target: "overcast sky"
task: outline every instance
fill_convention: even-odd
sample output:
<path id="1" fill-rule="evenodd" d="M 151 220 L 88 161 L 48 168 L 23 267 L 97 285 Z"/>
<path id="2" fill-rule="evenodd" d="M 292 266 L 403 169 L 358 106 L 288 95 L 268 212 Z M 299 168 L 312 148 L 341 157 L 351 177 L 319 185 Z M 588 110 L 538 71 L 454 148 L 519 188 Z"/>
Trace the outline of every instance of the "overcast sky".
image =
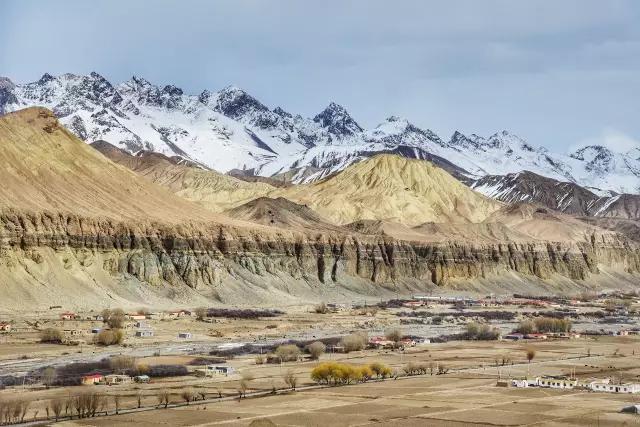
<path id="1" fill-rule="evenodd" d="M 295 0 L 164 1 L 160 0 L 56 1 L 2 0 L 0 4 L 0 73 L 18 83 L 36 80 L 45 72 L 53 74 L 98 72 L 114 83 L 138 74 L 157 84 L 175 84 L 191 94 L 232 84 L 242 87 L 272 108 L 279 105 L 292 112 L 313 116 L 332 100 L 345 106 L 362 126 L 372 127 L 390 115 L 400 115 L 447 138 L 455 130 L 486 135 L 505 128 L 532 142 L 560 151 L 586 143 L 602 143 L 611 147 L 630 148 L 640 141 L 640 1 L 609 0 L 497 1 L 483 0 L 401 1 Z"/>

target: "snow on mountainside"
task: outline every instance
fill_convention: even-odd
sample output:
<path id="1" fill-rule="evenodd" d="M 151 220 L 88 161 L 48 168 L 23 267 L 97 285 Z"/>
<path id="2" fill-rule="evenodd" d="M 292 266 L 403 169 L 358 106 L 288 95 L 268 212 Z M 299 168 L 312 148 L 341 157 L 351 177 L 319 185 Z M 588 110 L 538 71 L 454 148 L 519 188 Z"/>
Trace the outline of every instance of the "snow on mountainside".
<path id="1" fill-rule="evenodd" d="M 489 197 L 511 204 L 525 202 L 540 204 L 561 212 L 578 216 L 610 217 L 632 219 L 640 219 L 640 195 L 630 194 L 614 194 L 603 192 L 595 192 L 571 182 L 563 182 L 527 171 L 502 175 L 487 175 L 469 183 L 471 188 Z"/>
<path id="2" fill-rule="evenodd" d="M 243 90 L 232 86 L 216 91 L 205 90 L 197 95 L 190 95 L 173 85 L 157 86 L 138 76 L 115 86 L 95 72 L 85 76 L 69 74 L 54 76 L 46 74 L 36 82 L 16 85 L 7 78 L 0 78 L 0 114 L 31 106 L 42 106 L 52 109 L 63 124 L 85 141 L 105 140 L 131 153 L 149 149 L 170 156 L 179 156 L 203 166 L 223 172 L 243 170 L 248 174 L 283 177 L 298 182 L 309 182 L 326 177 L 377 153 L 393 153 L 406 157 L 430 160 L 465 182 L 472 182 L 485 175 L 504 175 L 527 170 L 546 177 L 597 189 L 636 193 L 640 190 L 640 151 L 635 149 L 626 153 L 616 153 L 602 146 L 586 147 L 567 155 L 555 154 L 542 147 L 533 146 L 505 130 L 486 137 L 456 133 L 446 141 L 430 130 L 418 128 L 405 119 L 392 116 L 373 129 L 366 130 L 341 106 L 333 102 L 312 119 L 292 114 L 279 107 L 271 109 Z"/>

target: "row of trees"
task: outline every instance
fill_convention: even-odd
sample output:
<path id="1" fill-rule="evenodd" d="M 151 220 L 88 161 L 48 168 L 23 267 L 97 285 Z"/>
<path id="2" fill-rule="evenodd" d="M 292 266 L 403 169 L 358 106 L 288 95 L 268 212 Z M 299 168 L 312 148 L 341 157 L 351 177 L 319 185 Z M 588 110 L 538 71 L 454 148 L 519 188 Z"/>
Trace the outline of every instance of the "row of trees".
<path id="1" fill-rule="evenodd" d="M 430 362 L 427 364 L 423 363 L 409 362 L 403 367 L 403 371 L 407 376 L 416 375 L 424 375 L 428 373 L 431 375 L 439 375 L 446 374 L 449 370 L 445 365 L 440 363 L 434 362 Z"/>
<path id="2" fill-rule="evenodd" d="M 324 384 L 336 386 L 361 382 L 365 382 L 373 378 L 384 378 L 391 376 L 392 372 L 389 367 L 380 363 L 373 363 L 369 365 L 362 365 L 358 366 L 345 363 L 333 362 L 324 362 L 315 367 L 311 372 L 311 378 L 319 384 Z"/>
<path id="3" fill-rule="evenodd" d="M 12 423 L 23 422 L 27 413 L 29 406 L 29 402 L 19 399 L 14 399 L 10 400 L 0 400 L 0 424 L 8 424 Z"/>
<path id="4" fill-rule="evenodd" d="M 562 318 L 561 319 L 548 317 L 538 317 L 532 320 L 525 320 L 520 323 L 516 331 L 523 334 L 528 334 L 537 332 L 542 333 L 547 333 L 551 332 L 555 333 L 570 332 L 572 328 L 572 323 L 570 319 Z"/>

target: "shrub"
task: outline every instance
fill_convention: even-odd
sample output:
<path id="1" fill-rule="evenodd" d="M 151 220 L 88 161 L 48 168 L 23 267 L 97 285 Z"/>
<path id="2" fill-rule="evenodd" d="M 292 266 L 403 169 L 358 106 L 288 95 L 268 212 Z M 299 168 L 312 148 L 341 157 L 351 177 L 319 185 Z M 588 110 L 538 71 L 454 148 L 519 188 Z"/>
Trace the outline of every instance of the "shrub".
<path id="1" fill-rule="evenodd" d="M 118 329 L 112 330 L 103 330 L 95 336 L 94 340 L 96 344 L 107 346 L 119 344 L 123 342 L 124 338 L 124 334 L 122 330 Z"/>
<path id="2" fill-rule="evenodd" d="M 325 314 L 329 311 L 327 306 L 326 303 L 322 302 L 320 303 L 314 307 L 314 312 L 320 314 Z"/>
<path id="3" fill-rule="evenodd" d="M 366 347 L 368 340 L 367 334 L 362 333 L 356 333 L 343 337 L 340 343 L 344 348 L 345 352 L 357 351 L 362 350 Z"/>
<path id="4" fill-rule="evenodd" d="M 321 355 L 325 353 L 326 349 L 326 348 L 325 344 L 319 341 L 316 341 L 306 346 L 307 351 L 308 351 L 311 356 L 312 359 L 317 360 L 319 359 Z"/>
<path id="5" fill-rule="evenodd" d="M 413 375 L 426 374 L 429 368 L 425 365 L 412 362 L 409 362 L 402 368 L 404 372 L 407 376 Z"/>
<path id="6" fill-rule="evenodd" d="M 479 324 L 475 322 L 471 322 L 467 324 L 465 338 L 471 340 L 496 340 L 500 336 L 500 332 L 497 328 L 492 328 L 486 324 Z"/>
<path id="7" fill-rule="evenodd" d="M 162 377 L 183 376 L 188 375 L 188 371 L 185 365 L 178 365 L 166 364 L 164 365 L 160 365 L 150 366 L 147 374 L 151 377 Z"/>
<path id="8" fill-rule="evenodd" d="M 535 324 L 533 321 L 529 320 L 525 320 L 521 322 L 520 322 L 518 327 L 515 331 L 522 334 L 530 334 L 535 332 L 536 328 Z"/>
<path id="9" fill-rule="evenodd" d="M 276 349 L 275 354 L 276 357 L 280 362 L 297 361 L 301 353 L 301 351 L 299 347 L 293 344 L 284 344 L 286 345 L 281 345 Z"/>
<path id="10" fill-rule="evenodd" d="M 199 307 L 195 309 L 196 320 L 202 320 L 206 317 L 208 313 L 207 308 L 203 307 Z"/>
<path id="11" fill-rule="evenodd" d="M 63 333 L 59 329 L 53 328 L 46 328 L 40 332 L 40 342 L 45 343 L 62 343 L 64 339 Z"/>

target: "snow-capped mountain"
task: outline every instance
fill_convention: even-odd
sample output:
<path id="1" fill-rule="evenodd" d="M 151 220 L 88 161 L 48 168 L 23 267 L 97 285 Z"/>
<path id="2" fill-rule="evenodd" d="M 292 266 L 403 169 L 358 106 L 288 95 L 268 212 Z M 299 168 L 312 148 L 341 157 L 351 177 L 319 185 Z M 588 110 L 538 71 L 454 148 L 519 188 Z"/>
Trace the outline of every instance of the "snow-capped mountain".
<path id="1" fill-rule="evenodd" d="M 31 106 L 43 106 L 51 109 L 70 130 L 87 142 L 105 140 L 132 153 L 142 150 L 151 150 L 170 156 L 179 156 L 203 166 L 223 172 L 243 170 L 247 173 L 265 176 L 284 176 L 296 182 L 314 181 L 339 171 L 353 163 L 380 153 L 393 153 L 408 157 L 431 160 L 467 183 L 488 175 L 505 175 L 526 170 L 557 180 L 597 189 L 637 193 L 640 189 L 640 150 L 617 154 L 602 146 L 586 147 L 569 154 L 555 154 L 542 147 L 534 146 L 505 130 L 486 137 L 455 132 L 447 141 L 430 130 L 419 128 L 405 119 L 392 116 L 373 129 L 365 129 L 341 106 L 332 102 L 312 119 L 293 114 L 279 107 L 271 109 L 243 90 L 232 86 L 216 91 L 205 90 L 198 94 L 187 94 L 174 85 L 158 86 L 138 76 L 116 85 L 96 73 L 85 75 L 64 74 L 57 77 L 46 73 L 36 82 L 18 85 L 6 78 L 0 78 L 0 114 Z"/>

